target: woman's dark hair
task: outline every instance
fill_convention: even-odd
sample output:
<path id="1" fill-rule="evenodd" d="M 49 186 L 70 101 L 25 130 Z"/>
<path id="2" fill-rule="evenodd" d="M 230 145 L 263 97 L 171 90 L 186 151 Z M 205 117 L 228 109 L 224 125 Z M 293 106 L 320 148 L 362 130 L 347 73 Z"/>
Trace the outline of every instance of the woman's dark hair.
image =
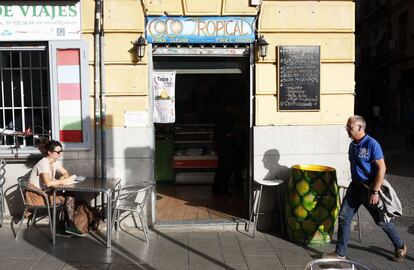
<path id="1" fill-rule="evenodd" d="M 48 152 L 53 152 L 57 146 L 63 147 L 62 146 L 62 144 L 58 141 L 54 140 L 50 140 L 46 138 L 42 140 L 41 140 L 38 145 L 38 148 L 40 151 L 44 156 L 48 156 Z"/>

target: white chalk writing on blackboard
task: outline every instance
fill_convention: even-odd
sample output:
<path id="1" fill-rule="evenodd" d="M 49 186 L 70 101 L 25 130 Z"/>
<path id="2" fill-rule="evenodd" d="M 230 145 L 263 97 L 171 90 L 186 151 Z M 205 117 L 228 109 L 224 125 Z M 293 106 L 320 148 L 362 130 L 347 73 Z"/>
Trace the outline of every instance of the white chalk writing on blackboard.
<path id="1" fill-rule="evenodd" d="M 319 110 L 320 104 L 320 46 L 279 46 L 279 91 L 278 95 L 279 103 L 279 110 Z"/>

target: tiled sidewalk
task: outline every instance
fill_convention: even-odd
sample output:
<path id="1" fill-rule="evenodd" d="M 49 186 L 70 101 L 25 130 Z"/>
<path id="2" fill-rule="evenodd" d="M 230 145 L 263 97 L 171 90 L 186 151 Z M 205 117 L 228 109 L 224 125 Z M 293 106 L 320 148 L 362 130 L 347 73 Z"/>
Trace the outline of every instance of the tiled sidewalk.
<path id="1" fill-rule="evenodd" d="M 305 265 L 314 258 L 320 257 L 321 253 L 333 250 L 334 245 L 314 247 L 304 247 L 288 241 L 275 235 L 266 233 L 257 233 L 254 239 L 243 231 L 219 229 L 211 227 L 197 227 L 198 231 L 194 231 L 194 227 L 184 227 L 178 228 L 160 227 L 150 232 L 150 245 L 142 241 L 143 233 L 135 231 L 114 233 L 113 242 L 113 248 L 109 250 L 95 237 L 91 236 L 84 238 L 58 238 L 56 246 L 52 246 L 50 240 L 50 233 L 46 226 L 38 227 L 23 231 L 18 241 L 14 240 L 13 232 L 10 227 L 0 228 L 0 270 L 37 269 L 41 270 L 54 269 L 167 269 L 199 269 L 203 270 L 214 269 L 284 269 L 295 270 L 304 269 Z M 414 269 L 414 256 L 410 255 L 414 250 L 414 225 L 411 219 L 401 219 L 397 225 L 411 252 L 404 263 L 391 262 L 392 248 L 385 235 L 368 221 L 364 221 L 363 242 L 359 243 L 355 241 L 351 241 L 348 258 L 366 265 L 374 270 L 388 269 Z M 355 233 L 352 239 L 358 239 Z"/>

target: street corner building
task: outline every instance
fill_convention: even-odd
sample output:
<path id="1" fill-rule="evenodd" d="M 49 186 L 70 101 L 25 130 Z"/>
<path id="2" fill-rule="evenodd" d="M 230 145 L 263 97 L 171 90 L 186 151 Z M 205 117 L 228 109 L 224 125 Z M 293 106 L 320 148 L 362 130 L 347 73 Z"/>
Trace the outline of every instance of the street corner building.
<path id="1" fill-rule="evenodd" d="M 220 220 L 227 216 L 247 219 L 253 199 L 253 179 L 278 178 L 287 181 L 294 164 L 321 164 L 335 168 L 339 183 L 347 181 L 347 156 L 348 138 L 343 127 L 348 117 L 354 113 L 355 27 L 355 1 L 166 0 L 148 1 L 126 0 L 83 0 L 79 1 L 1 1 L 0 6 L 0 121 L 1 135 L 0 156 L 7 161 L 6 188 L 15 185 L 18 177 L 26 174 L 41 156 L 36 146 L 40 138 L 48 137 L 62 142 L 65 153 L 62 163 L 70 172 L 78 175 L 116 177 L 122 179 L 123 185 L 148 180 L 156 180 L 157 190 L 147 208 L 148 220 L 155 224 L 165 221 L 202 220 Z M 208 200 L 216 201 L 215 210 L 223 215 L 210 212 L 187 217 L 184 210 L 164 201 L 182 196 L 200 203 L 190 195 L 198 193 L 208 209 L 210 205 Z M 274 193 L 268 189 L 264 194 L 261 212 L 265 212 L 258 228 L 268 229 L 274 226 Z M 230 194 L 217 197 L 207 197 L 217 178 L 226 178 L 225 184 Z M 231 137 L 230 143 L 220 143 L 224 133 Z M 228 209 L 228 197 L 237 198 L 235 203 Z M 163 213 L 179 213 L 173 217 Z"/>

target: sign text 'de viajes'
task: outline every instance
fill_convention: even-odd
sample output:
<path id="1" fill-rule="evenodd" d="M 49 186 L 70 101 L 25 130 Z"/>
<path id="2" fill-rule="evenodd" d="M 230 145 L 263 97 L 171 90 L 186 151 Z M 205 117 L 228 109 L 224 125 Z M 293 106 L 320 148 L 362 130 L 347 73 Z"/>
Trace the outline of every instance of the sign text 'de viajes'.
<path id="1" fill-rule="evenodd" d="M 0 41 L 52 40 L 59 40 L 80 39 L 81 32 L 80 25 L 80 1 L 72 2 L 62 1 L 14 1 L 0 2 Z"/>

